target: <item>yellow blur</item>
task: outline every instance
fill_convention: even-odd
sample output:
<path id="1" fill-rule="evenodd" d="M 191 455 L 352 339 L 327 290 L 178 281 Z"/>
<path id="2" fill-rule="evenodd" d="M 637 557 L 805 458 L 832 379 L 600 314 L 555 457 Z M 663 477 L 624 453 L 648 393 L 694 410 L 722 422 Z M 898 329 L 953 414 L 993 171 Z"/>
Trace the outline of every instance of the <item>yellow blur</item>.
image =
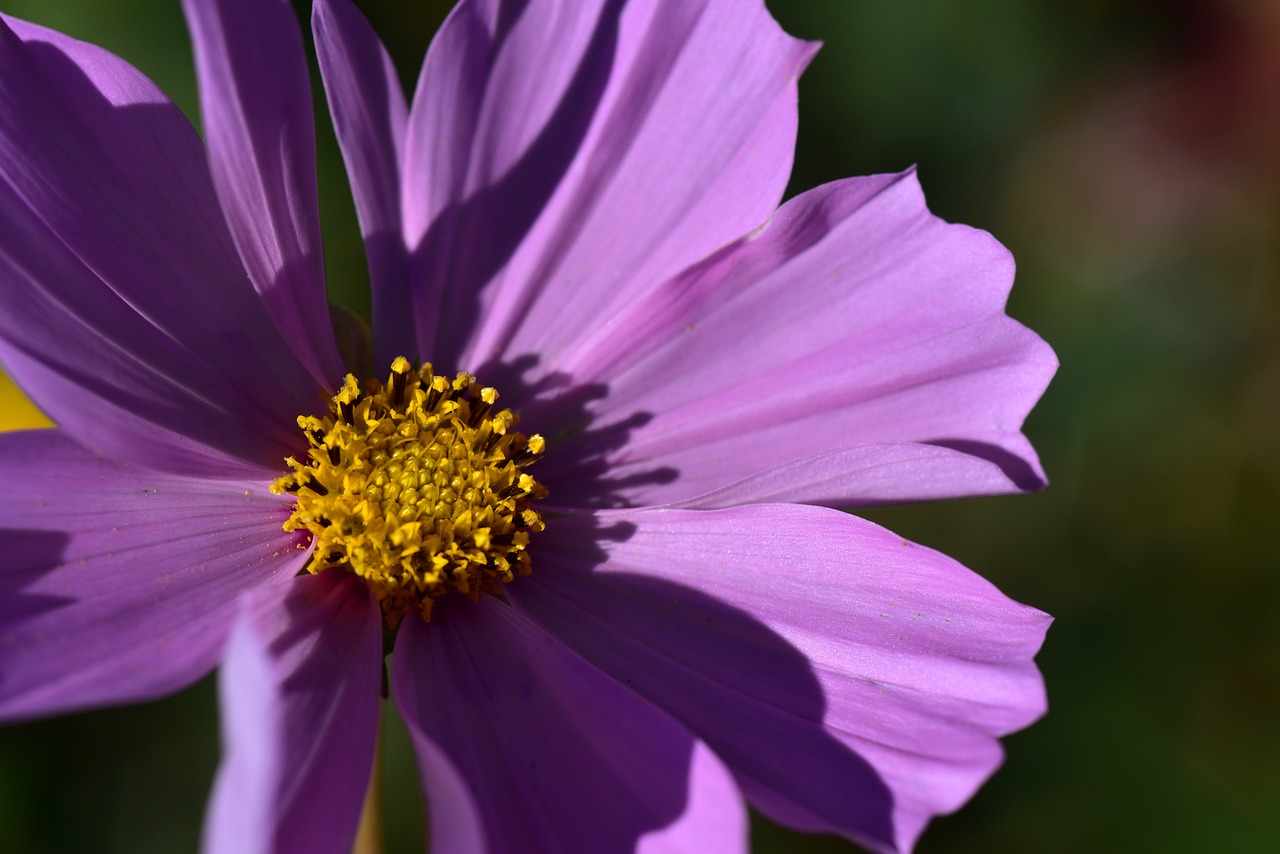
<path id="1" fill-rule="evenodd" d="M 4 374 L 0 373 L 0 431 L 6 431 L 53 426 L 49 420 Z"/>

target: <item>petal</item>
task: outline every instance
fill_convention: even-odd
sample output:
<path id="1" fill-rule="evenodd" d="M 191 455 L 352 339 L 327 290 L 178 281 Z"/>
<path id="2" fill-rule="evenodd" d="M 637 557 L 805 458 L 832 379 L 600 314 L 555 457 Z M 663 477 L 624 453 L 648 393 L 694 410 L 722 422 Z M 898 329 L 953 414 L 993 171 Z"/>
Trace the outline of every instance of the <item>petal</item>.
<path id="1" fill-rule="evenodd" d="M 874 525 L 834 510 L 796 505 L 756 505 L 716 511 L 651 510 L 607 512 L 556 519 L 539 538 L 535 575 L 510 587 L 512 604 L 589 661 L 675 715 L 728 764 L 751 803 L 771 818 L 804 830 L 838 832 L 875 850 L 909 850 L 929 817 L 958 808 L 1002 761 L 997 736 L 1027 725 L 1044 712 L 1043 683 L 1032 661 L 1049 621 L 1045 615 L 1006 599 L 988 583 L 944 556 L 907 542 Z"/>
<path id="2" fill-rule="evenodd" d="M 742 796 L 731 773 L 711 749 L 701 742 L 695 742 L 690 764 L 687 802 L 683 812 L 671 825 L 645 834 L 636 845 L 637 854 L 669 854 L 674 851 L 695 854 L 710 851 L 729 852 L 749 850 L 748 826 Z"/>
<path id="3" fill-rule="evenodd" d="M 595 669 L 494 598 L 485 597 L 475 606 L 461 599 L 437 610 L 430 625 L 411 618 L 402 627 L 394 656 L 394 695 L 417 746 L 428 801 L 434 798 L 432 762 L 442 753 L 449 759 L 444 776 L 466 782 L 493 852 L 576 850 L 599 852 L 634 852 L 639 840 L 671 850 L 707 850 L 697 845 L 710 838 L 745 851 L 745 812 L 735 787 L 714 756 L 669 717 Z"/>
<path id="4" fill-rule="evenodd" d="M 777 205 L 789 175 L 796 127 L 796 79 L 815 48 L 785 36 L 759 0 L 532 0 L 526 3 L 476 0 L 459 4 L 431 45 L 411 110 L 406 148 L 404 212 L 407 241 L 416 253 L 414 279 L 419 340 L 425 355 L 446 366 L 474 367 L 537 353 L 549 371 L 567 342 L 627 302 L 761 222 Z"/>
<path id="5" fill-rule="evenodd" d="M 101 49 L 7 18 L 0 30 L 0 233 L 0 360 L 40 407 L 85 443 L 127 460 L 188 473 L 226 473 L 264 466 L 278 468 L 280 458 L 296 449 L 295 416 L 315 408 L 317 387 L 272 324 L 241 270 L 217 207 L 198 137 L 176 107 L 136 70 Z"/>
<path id="6" fill-rule="evenodd" d="M 184 0 L 183 5 L 193 42 L 205 134 L 213 180 L 235 243 L 248 274 L 280 330 L 321 385 L 334 386 L 345 372 L 332 336 L 325 283 L 316 178 L 315 134 L 306 59 L 297 20 L 287 0 Z"/>
<path id="7" fill-rule="evenodd" d="M 230 853 L 349 851 L 354 840 L 375 751 L 381 699 L 381 620 L 377 604 L 367 586 L 351 575 L 334 571 L 306 576 L 247 596 L 230 638 L 218 685 L 223 724 L 224 757 L 214 785 L 205 826 L 205 851 Z"/>
<path id="8" fill-rule="evenodd" d="M 904 443 L 868 445 L 832 451 L 781 464 L 674 506 L 710 509 L 752 503 L 796 503 L 839 504 L 851 508 L 952 498 L 958 495 L 990 495 L 1016 491 L 1019 485 L 996 463 L 954 449 L 924 444 Z"/>
<path id="9" fill-rule="evenodd" d="M 376 364 L 386 366 L 398 355 L 416 353 L 407 277 L 407 255 L 401 222 L 400 174 L 407 118 L 406 100 L 388 53 L 362 14 L 349 0 L 315 0 L 312 23 L 319 64 L 338 139 L 346 162 L 357 213 L 364 238 L 372 288 Z"/>
<path id="10" fill-rule="evenodd" d="M 222 736 L 225 755 L 217 775 L 204 829 L 204 850 L 212 852 L 240 852 L 254 854 L 269 852 L 273 833 L 276 782 L 283 774 L 280 739 L 285 735 L 273 716 L 277 714 L 273 665 L 265 644 L 255 633 L 248 621 L 242 618 L 235 624 L 228 643 L 218 681 Z M 243 803 L 236 803 L 237 796 L 243 797 Z"/>
<path id="11" fill-rule="evenodd" d="M 552 485 L 589 461 L 590 442 L 612 434 L 613 447 L 605 456 L 610 477 L 629 485 L 596 484 L 595 491 L 614 489 L 627 504 L 653 504 L 684 500 L 778 466 L 843 449 L 855 449 L 850 462 L 867 456 L 860 446 L 919 442 L 954 449 L 1001 466 L 1006 490 L 1039 488 L 1045 482 L 1038 460 L 1019 429 L 1057 367 L 1052 352 L 1042 340 L 1003 313 L 1014 269 L 1010 254 L 985 232 L 945 223 L 929 213 L 913 172 L 832 183 L 788 202 L 765 227 L 653 292 L 579 345 L 562 365 L 577 386 L 604 389 L 587 410 L 591 423 L 540 472 Z M 868 500 L 850 468 L 841 486 L 829 478 L 811 493 L 794 490 L 792 500 L 848 502 Z M 992 492 L 989 467 L 973 466 L 974 482 L 955 478 L 952 456 L 936 457 L 950 481 L 940 497 Z M 568 427 L 550 406 L 524 408 L 527 423 L 550 435 Z"/>
<path id="12" fill-rule="evenodd" d="M 0 525 L 4 530 L 7 558 L 0 570 L 0 719 L 13 720 L 102 705 L 152 699 L 186 686 L 207 673 L 217 661 L 242 591 L 292 578 L 309 556 L 301 540 L 281 527 L 290 510 L 260 482 L 187 478 L 124 467 L 91 454 L 56 429 L 0 434 Z"/>
<path id="13" fill-rule="evenodd" d="M 445 753 L 410 723 L 410 728 L 418 763 L 423 792 L 428 794 L 426 808 L 430 839 L 429 850 L 459 854 L 485 854 L 490 851 L 479 803 L 464 778 Z"/>
<path id="14" fill-rule="evenodd" d="M 0 279 L 5 283 L 0 304 L 0 360 L 26 392 L 73 436 L 117 459 L 161 470 L 212 476 L 267 474 L 297 449 L 299 435 L 282 413 L 266 412 L 229 378 L 213 375 L 200 357 L 123 301 L 34 216 L 7 184 L 0 182 L 0 216 L 7 225 L 0 237 Z"/>

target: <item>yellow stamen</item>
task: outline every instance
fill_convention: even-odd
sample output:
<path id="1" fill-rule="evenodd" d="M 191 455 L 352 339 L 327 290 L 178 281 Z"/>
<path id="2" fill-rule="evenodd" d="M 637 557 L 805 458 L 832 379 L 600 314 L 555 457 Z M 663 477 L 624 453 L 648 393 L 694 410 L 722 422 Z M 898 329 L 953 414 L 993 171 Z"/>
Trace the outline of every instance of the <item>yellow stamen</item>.
<path id="1" fill-rule="evenodd" d="M 545 527 L 529 502 L 547 496 L 547 490 L 523 470 L 544 450 L 544 440 L 512 431 L 519 418 L 509 410 L 492 411 L 498 395 L 494 389 L 477 387 L 473 376 L 460 372 L 452 381 L 433 374 L 429 363 L 416 372 L 403 356 L 393 361 L 387 385 L 369 379 L 363 392 L 352 374 L 331 400 L 326 417 L 301 416 L 297 421 L 310 443 L 307 460 L 285 459 L 291 471 L 271 485 L 274 493 L 296 493 L 297 503 L 285 530 L 310 530 L 316 545 L 308 570 L 313 573 L 338 565 L 364 578 L 380 601 L 387 627 L 394 628 L 411 607 L 429 621 L 434 600 L 453 590 L 477 599 L 481 593 L 500 593 L 501 585 L 530 572 L 529 535 Z"/>

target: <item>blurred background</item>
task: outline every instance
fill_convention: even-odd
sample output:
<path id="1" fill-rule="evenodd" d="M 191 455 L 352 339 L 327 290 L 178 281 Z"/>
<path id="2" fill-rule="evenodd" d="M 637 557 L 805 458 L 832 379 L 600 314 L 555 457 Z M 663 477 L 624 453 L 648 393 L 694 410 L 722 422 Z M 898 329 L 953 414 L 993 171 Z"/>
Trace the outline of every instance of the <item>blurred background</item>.
<path id="1" fill-rule="evenodd" d="M 1007 739 L 1008 763 L 964 811 L 936 822 L 922 839 L 920 852 L 1280 851 L 1280 547 L 1274 530 L 1280 503 L 1280 3 L 1266 0 L 771 0 L 770 8 L 792 34 L 826 42 L 801 84 L 801 128 L 792 193 L 838 177 L 901 169 L 915 162 L 935 213 L 989 230 L 1013 250 L 1020 267 L 1009 311 L 1053 344 L 1064 366 L 1025 428 L 1043 457 L 1053 485 L 1036 496 L 971 500 L 878 511 L 875 520 L 963 561 L 1015 597 L 1057 617 L 1041 657 L 1052 709 L 1040 724 Z M 9 851 L 192 851 L 219 751 L 212 679 L 168 701 L 0 729 L 0 848 Z M 197 111 L 188 44 L 177 3 L 166 0 L 7 0 L 6 11 L 106 46 L 148 73 L 194 119 Z M 320 184 L 329 276 L 335 298 L 365 311 L 367 278 L 346 179 L 319 99 Z M 450 3 L 363 2 L 410 86 L 427 42 Z M 387 739 L 389 851 L 421 851 L 421 811 L 407 739 L 394 720 Z M 853 851 L 841 840 L 799 836 L 757 822 L 757 851 Z M 6 383 L 0 385 L 0 426 L 34 426 L 41 417 Z"/>

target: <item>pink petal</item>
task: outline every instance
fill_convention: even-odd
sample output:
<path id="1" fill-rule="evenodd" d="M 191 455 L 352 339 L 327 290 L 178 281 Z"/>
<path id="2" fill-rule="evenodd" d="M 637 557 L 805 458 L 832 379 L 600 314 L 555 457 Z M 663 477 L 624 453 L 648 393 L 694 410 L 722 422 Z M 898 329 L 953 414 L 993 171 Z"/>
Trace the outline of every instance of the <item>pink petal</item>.
<path id="1" fill-rule="evenodd" d="M 102 49 L 8 18 L 0 27 L 0 217 L 7 225 L 0 235 L 0 358 L 28 395 L 85 443 L 123 459 L 182 472 L 222 474 L 278 466 L 281 456 L 296 448 L 295 416 L 315 407 L 316 386 L 275 328 L 241 270 L 213 195 L 199 139 L 176 107 L 137 71 Z"/>
<path id="2" fill-rule="evenodd" d="M 559 518 L 539 538 L 534 574 L 509 588 L 512 604 L 588 660 L 675 715 L 726 762 L 754 806 L 776 820 L 801 829 L 840 833 L 876 850 L 909 850 L 930 816 L 956 810 L 1002 761 L 997 737 L 1027 725 L 1044 712 L 1043 683 L 1032 661 L 1050 619 L 1009 600 L 983 580 L 939 553 L 911 544 L 870 523 L 829 509 L 794 505 L 756 505 L 716 511 L 634 510 Z"/>
<path id="3" fill-rule="evenodd" d="M 381 673 L 381 617 L 370 589 L 353 576 L 332 571 L 261 590 L 246 598 L 231 637 L 218 684 L 223 724 L 224 756 L 211 797 L 205 831 L 205 851 L 229 854 L 260 852 L 349 852 L 357 828 L 374 755 L 379 719 Z"/>
<path id="4" fill-rule="evenodd" d="M 442 753 L 448 760 L 444 777 L 465 782 L 487 837 L 485 848 L 493 852 L 571 850 L 630 853 L 638 847 L 699 851 L 715 840 L 715 850 L 745 849 L 745 813 L 735 786 L 716 758 L 673 720 L 578 657 L 497 600 L 485 596 L 476 606 L 462 599 L 439 606 L 430 625 L 411 618 L 402 626 L 394 656 L 394 692 L 419 752 L 428 803 L 435 797 L 432 781 L 442 773 L 430 766 Z M 456 785 L 445 791 L 457 800 Z M 442 830 L 461 837 L 457 827 Z"/>
<path id="5" fill-rule="evenodd" d="M 317 54 L 337 136 L 344 155 L 364 239 L 372 286 L 375 364 L 386 367 L 396 356 L 417 353 L 409 304 L 406 251 L 401 223 L 400 171 L 407 120 L 407 106 L 394 66 L 381 42 L 359 10 L 347 0 L 315 0 L 312 21 Z"/>
<path id="6" fill-rule="evenodd" d="M 184 0 L 183 5 L 193 42 L 206 139 L 215 186 L 245 268 L 275 322 L 320 384 L 335 388 L 344 373 L 332 332 L 325 285 L 316 180 L 314 127 L 306 59 L 296 18 L 287 0 Z"/>
<path id="7" fill-rule="evenodd" d="M 803 195 L 786 204 L 766 226 L 656 290 L 581 342 L 559 367 L 580 387 L 608 388 L 587 410 L 595 419 L 540 472 L 552 484 L 570 478 L 594 438 L 616 432 L 607 461 L 610 476 L 631 485 L 618 492 L 624 502 L 641 505 L 681 501 L 770 469 L 853 448 L 852 462 L 870 456 L 861 446 L 921 443 L 959 450 L 1002 467 L 1006 489 L 1042 487 L 1044 473 L 1019 428 L 1057 366 L 1052 352 L 1039 338 L 1003 313 L 1014 264 L 1007 251 L 984 232 L 943 222 L 928 212 L 914 173 L 840 181 Z M 949 456 L 939 455 L 937 472 L 921 471 L 925 483 L 906 488 L 945 497 L 993 491 L 988 467 L 955 468 Z M 793 488 L 793 500 L 879 501 L 859 485 L 853 468 L 840 485 L 827 478 L 809 494 Z M 558 412 L 537 405 L 523 409 L 530 427 L 555 435 Z"/>
<path id="8" fill-rule="evenodd" d="M 286 581 L 299 570 L 309 555 L 298 537 L 281 530 L 289 508 L 261 482 L 188 478 L 123 467 L 82 449 L 57 429 L 0 434 L 0 519 L 4 519 L 7 558 L 0 572 L 0 650 L 0 718 L 13 720 L 102 705 L 151 699 L 176 691 L 203 676 L 216 663 L 242 591 Z"/>
<path id="9" fill-rule="evenodd" d="M 411 111 L 404 176 L 406 238 L 416 251 L 417 325 L 423 354 L 444 366 L 471 366 L 538 353 L 550 369 L 567 343 L 626 303 L 765 219 L 780 199 L 790 168 L 796 121 L 796 80 L 814 48 L 785 36 L 759 0 L 533 0 L 525 5 L 478 0 L 459 3 L 429 50 Z"/>

